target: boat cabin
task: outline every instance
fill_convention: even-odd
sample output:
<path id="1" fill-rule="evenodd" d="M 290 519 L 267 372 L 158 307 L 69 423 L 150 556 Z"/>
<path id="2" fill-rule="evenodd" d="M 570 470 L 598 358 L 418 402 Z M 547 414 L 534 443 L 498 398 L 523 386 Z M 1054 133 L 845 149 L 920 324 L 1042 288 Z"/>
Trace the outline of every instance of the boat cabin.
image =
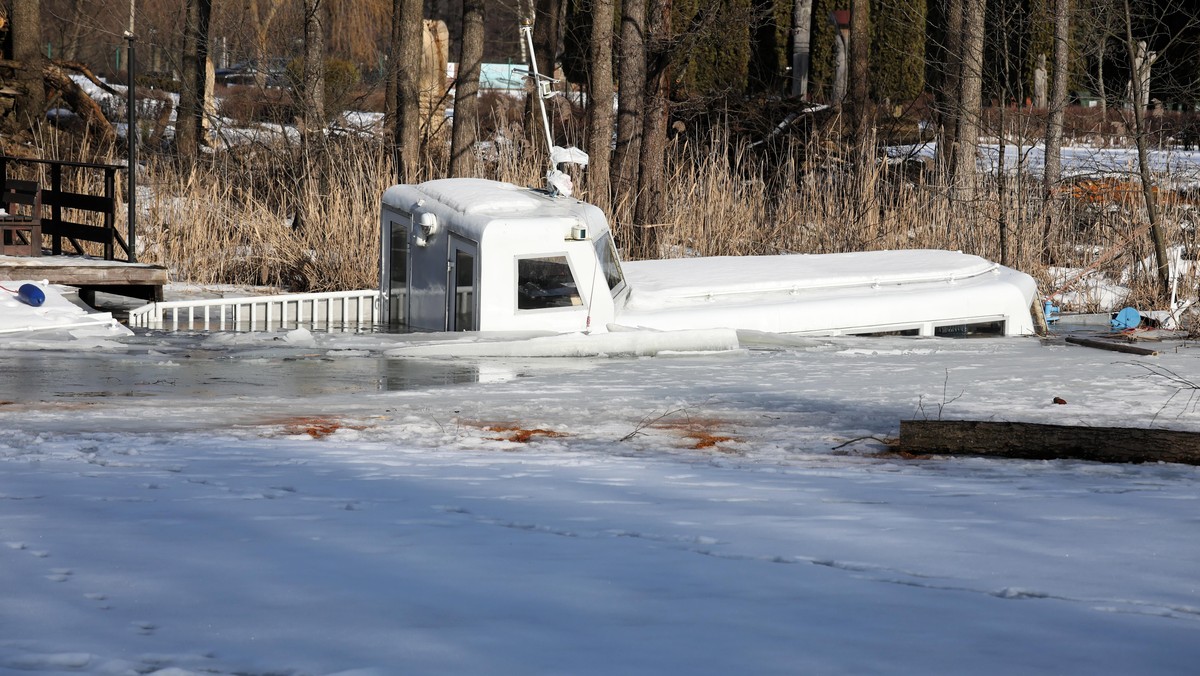
<path id="1" fill-rule="evenodd" d="M 544 191 L 481 179 L 442 179 L 415 185 L 395 185 L 384 193 L 381 210 L 381 269 L 382 321 L 393 331 L 528 331 L 532 328 L 556 332 L 584 331 L 611 322 L 627 288 L 604 213 L 593 205 Z"/>

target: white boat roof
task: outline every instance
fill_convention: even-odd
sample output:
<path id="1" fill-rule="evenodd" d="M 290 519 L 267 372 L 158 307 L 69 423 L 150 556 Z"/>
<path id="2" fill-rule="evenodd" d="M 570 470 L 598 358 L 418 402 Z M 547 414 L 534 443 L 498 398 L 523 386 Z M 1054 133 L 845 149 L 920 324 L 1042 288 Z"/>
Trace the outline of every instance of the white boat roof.
<path id="1" fill-rule="evenodd" d="M 545 191 L 504 182 L 473 178 L 453 178 L 429 181 L 416 185 L 395 185 L 384 192 L 383 202 L 386 206 L 412 213 L 419 201 L 426 200 L 425 210 L 434 210 L 434 203 L 454 213 L 452 227 L 461 233 L 479 241 L 488 225 L 493 222 L 578 220 L 593 229 L 604 226 L 603 216 L 596 207 L 573 198 L 551 195 Z"/>
<path id="2" fill-rule="evenodd" d="M 942 250 L 892 250 L 835 254 L 799 254 L 768 256 L 726 256 L 625 262 L 622 267 L 633 290 L 627 308 L 644 310 L 702 303 L 745 303 L 750 299 L 782 294 L 790 295 L 864 287 L 943 283 L 973 278 L 997 270 L 997 264 L 977 256 Z"/>
<path id="3" fill-rule="evenodd" d="M 734 328 L 780 333 L 809 333 L 830 335 L 916 329 L 932 336 L 933 327 L 1003 321 L 1008 336 L 1033 333 L 1028 307 L 1037 289 L 1031 277 L 973 255 L 937 250 L 906 250 L 833 254 L 701 258 L 630 262 L 623 267 L 632 292 L 615 322 L 619 325 L 664 330 L 708 328 Z"/>

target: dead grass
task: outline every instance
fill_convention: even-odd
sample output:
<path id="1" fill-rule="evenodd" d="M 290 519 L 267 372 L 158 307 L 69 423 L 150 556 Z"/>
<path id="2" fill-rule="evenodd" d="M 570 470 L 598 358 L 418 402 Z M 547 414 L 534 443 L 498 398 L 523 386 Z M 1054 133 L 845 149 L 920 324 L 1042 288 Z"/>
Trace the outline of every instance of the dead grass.
<path id="1" fill-rule="evenodd" d="M 1128 180 L 1078 181 L 1055 202 L 1044 202 L 1038 177 L 1018 172 L 1001 182 L 981 176 L 973 199 L 953 200 L 934 162 L 887 162 L 875 157 L 852 164 L 831 137 L 817 131 L 807 141 L 761 148 L 715 134 L 704 138 L 676 137 L 668 153 L 668 217 L 657 227 L 660 246 L 654 256 L 776 254 L 924 248 L 959 250 L 992 259 L 1032 274 L 1048 294 L 1051 267 L 1087 267 L 1109 251 L 1118 251 L 1098 271 L 1114 277 L 1152 255 L 1147 236 L 1132 236 L 1147 220 Z M 139 199 L 139 260 L 169 266 L 174 281 L 204 284 L 274 285 L 294 292 L 378 287 L 379 195 L 396 180 L 392 151 L 380 140 L 346 136 L 331 139 L 318 160 L 319 188 L 301 191 L 304 164 L 299 147 L 281 137 L 215 154 L 184 168 L 168 157 L 151 157 L 141 180 L 153 195 Z M 501 101 L 489 104 L 486 128 L 499 132 L 478 169 L 479 176 L 526 185 L 540 185 L 544 172 L 543 147 L 525 138 L 515 104 Z M 1158 189 L 1168 244 L 1185 244 L 1196 253 L 1194 205 L 1165 188 Z M 446 176 L 449 125 L 433 125 L 425 144 L 419 180 Z M 1133 302 L 1151 304 L 1158 291 L 1145 267 L 1125 282 L 1134 289 Z M 627 205 L 617 204 L 612 221 L 619 243 L 631 240 Z M 75 156 L 49 142 L 44 157 L 97 160 Z M 588 198 L 586 171 L 575 180 L 580 197 Z M 1195 276 L 1180 280 L 1179 289 L 1196 289 Z M 582 143 L 570 122 L 561 131 Z M 79 184 L 79 191 L 96 193 L 99 186 Z M 124 200 L 124 176 L 119 176 L 118 194 Z M 298 213 L 312 214 L 304 224 L 295 220 Z M 116 225 L 124 233 L 124 212 Z"/>

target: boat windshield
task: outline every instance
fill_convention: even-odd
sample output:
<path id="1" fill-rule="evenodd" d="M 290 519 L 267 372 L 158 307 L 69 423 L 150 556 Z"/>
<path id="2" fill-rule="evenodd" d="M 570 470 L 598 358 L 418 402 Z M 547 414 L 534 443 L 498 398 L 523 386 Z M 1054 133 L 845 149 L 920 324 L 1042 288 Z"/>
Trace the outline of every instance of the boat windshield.
<path id="1" fill-rule="evenodd" d="M 611 293 L 614 297 L 624 288 L 625 282 L 611 234 L 606 232 L 594 241 L 594 247 L 599 264 Z"/>

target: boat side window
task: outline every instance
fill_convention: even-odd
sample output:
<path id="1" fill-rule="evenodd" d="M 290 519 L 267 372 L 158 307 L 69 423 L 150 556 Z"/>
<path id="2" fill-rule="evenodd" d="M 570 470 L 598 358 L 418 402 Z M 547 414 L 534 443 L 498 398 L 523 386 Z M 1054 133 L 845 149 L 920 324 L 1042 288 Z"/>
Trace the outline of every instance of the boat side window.
<path id="1" fill-rule="evenodd" d="M 517 258 L 517 282 L 518 310 L 526 310 L 576 306 L 583 304 L 578 289 L 567 260 L 565 256 Z"/>
<path id="2" fill-rule="evenodd" d="M 595 240 L 594 245 L 596 256 L 611 293 L 614 297 L 623 287 L 625 283 L 620 265 L 611 234 L 607 232 Z"/>

